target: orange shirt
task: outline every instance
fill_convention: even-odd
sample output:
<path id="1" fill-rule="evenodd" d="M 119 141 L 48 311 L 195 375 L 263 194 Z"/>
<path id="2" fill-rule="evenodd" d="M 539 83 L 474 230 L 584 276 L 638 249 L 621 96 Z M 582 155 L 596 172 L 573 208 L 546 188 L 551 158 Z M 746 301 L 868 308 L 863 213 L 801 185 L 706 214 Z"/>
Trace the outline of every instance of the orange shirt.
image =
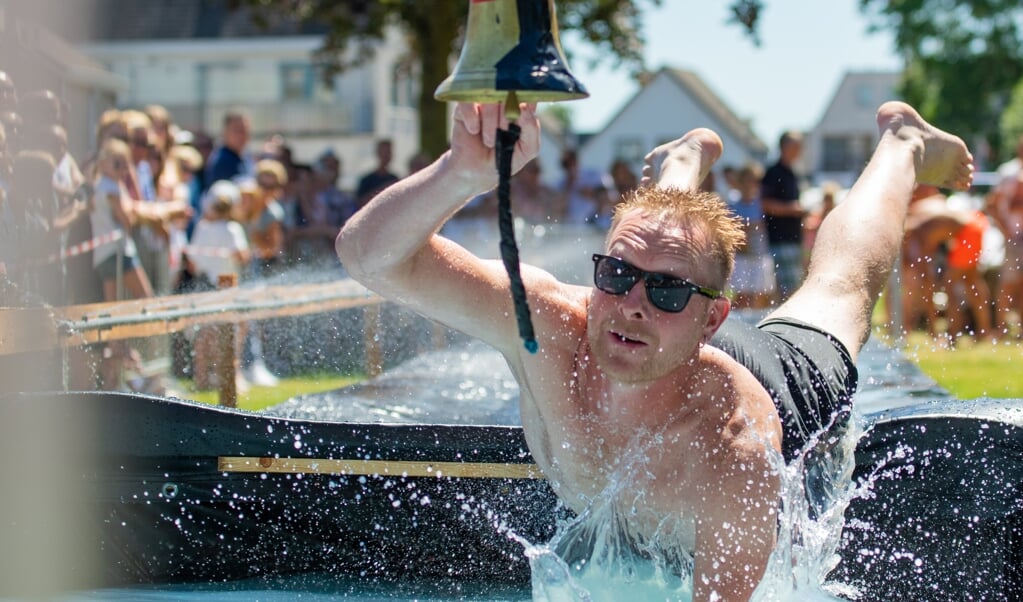
<path id="1" fill-rule="evenodd" d="M 975 268 L 979 263 L 982 250 L 982 244 L 983 236 L 988 224 L 988 219 L 982 211 L 976 211 L 971 222 L 961 228 L 957 235 L 955 243 L 951 246 L 948 257 L 948 263 L 950 267 L 962 270 Z"/>

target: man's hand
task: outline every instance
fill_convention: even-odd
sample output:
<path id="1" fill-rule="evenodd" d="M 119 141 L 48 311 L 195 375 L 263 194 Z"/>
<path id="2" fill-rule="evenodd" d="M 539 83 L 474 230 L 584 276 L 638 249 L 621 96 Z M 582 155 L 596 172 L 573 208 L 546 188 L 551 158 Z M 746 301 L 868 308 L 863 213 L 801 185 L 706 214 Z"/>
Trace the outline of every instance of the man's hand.
<path id="1" fill-rule="evenodd" d="M 478 182 L 480 193 L 497 185 L 495 146 L 498 129 L 508 129 L 508 123 L 502 104 L 459 103 L 455 108 L 451 141 L 452 166 L 456 175 Z M 539 153 L 540 125 L 535 113 L 536 103 L 520 103 L 520 117 L 515 121 L 521 129 L 520 137 L 513 154 L 512 172 L 516 172 Z"/>

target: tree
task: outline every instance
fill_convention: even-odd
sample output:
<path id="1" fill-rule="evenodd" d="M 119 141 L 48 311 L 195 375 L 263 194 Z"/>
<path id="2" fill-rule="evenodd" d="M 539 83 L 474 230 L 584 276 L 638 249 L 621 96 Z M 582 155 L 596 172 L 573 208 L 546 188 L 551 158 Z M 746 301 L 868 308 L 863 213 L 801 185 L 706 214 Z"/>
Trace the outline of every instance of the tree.
<path id="1" fill-rule="evenodd" d="M 451 63 L 461 45 L 461 35 L 468 13 L 469 0 L 231 0 L 233 7 L 248 6 L 257 22 L 269 23 L 283 17 L 326 26 L 327 32 L 317 57 L 329 82 L 337 72 L 361 63 L 372 56 L 374 45 L 384 37 L 388 25 L 397 25 L 408 36 L 411 60 L 418 68 L 421 83 L 418 102 L 422 150 L 432 157 L 438 156 L 447 146 L 447 108 L 433 97 L 434 89 L 448 74 Z M 557 16 L 560 29 L 578 31 L 582 38 L 594 46 L 617 67 L 625 66 L 635 74 L 643 72 L 643 39 L 640 24 L 644 5 L 658 6 L 663 0 L 558 0 Z M 352 48 L 356 49 L 351 55 L 345 53 Z"/>
<path id="2" fill-rule="evenodd" d="M 1020 119 L 1002 120 L 1002 113 L 1011 103 L 1014 89 L 1023 77 L 1023 5 L 1017 0 L 860 0 L 860 10 L 867 15 L 873 31 L 884 29 L 894 33 L 897 48 L 906 61 L 900 89 L 903 98 L 918 108 L 926 119 L 945 129 L 963 134 L 968 139 L 982 137 L 1003 156 L 1013 153 L 1018 132 L 1006 130 L 998 125 L 1004 122 L 1018 128 Z M 732 4 L 733 20 L 745 26 L 753 38 L 757 40 L 757 18 L 764 7 L 762 0 L 738 0 Z"/>
<path id="3" fill-rule="evenodd" d="M 861 8 L 873 20 L 872 27 L 889 29 L 894 32 L 897 46 L 905 56 L 906 66 L 901 91 L 906 100 L 920 108 L 923 115 L 941 127 L 971 136 L 982 136 L 997 150 L 1004 135 L 998 126 L 1002 112 L 1008 106 L 1013 89 L 1023 76 L 1023 39 L 1020 34 L 1023 23 L 1023 6 L 1016 0 L 861 0 Z"/>

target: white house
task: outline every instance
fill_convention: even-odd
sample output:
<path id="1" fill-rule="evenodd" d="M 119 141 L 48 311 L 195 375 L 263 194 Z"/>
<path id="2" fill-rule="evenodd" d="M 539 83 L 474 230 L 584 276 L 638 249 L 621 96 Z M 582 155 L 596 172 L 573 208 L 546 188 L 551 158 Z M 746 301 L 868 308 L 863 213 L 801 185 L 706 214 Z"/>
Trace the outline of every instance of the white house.
<path id="1" fill-rule="evenodd" d="M 375 165 L 374 146 L 378 138 L 391 138 L 394 149 L 393 172 L 405 174 L 407 160 L 419 150 L 417 108 L 418 76 L 411 67 L 405 38 L 396 29 L 389 32 L 368 63 L 335 76 L 332 87 L 324 83 L 320 69 L 315 65 L 314 53 L 322 44 L 322 30 L 281 20 L 265 31 L 254 24 L 245 10 L 227 11 L 221 3 L 198 0 L 177 0 L 161 3 L 117 1 L 102 4 L 117 13 L 96 21 L 101 24 L 79 48 L 128 82 L 128 87 L 118 98 L 118 106 L 134 108 L 156 103 L 167 107 L 177 124 L 186 129 L 201 129 L 217 138 L 225 111 L 242 108 L 251 118 L 254 147 L 271 135 L 280 134 L 287 140 L 297 161 L 310 161 L 330 147 L 343 161 L 343 186 L 352 187 L 359 175 Z"/>
<path id="2" fill-rule="evenodd" d="M 835 180 L 845 187 L 850 186 L 865 165 L 878 140 L 878 136 L 874 118 L 878 107 L 887 100 L 897 99 L 896 87 L 899 80 L 899 74 L 895 72 L 850 72 L 845 74 L 816 126 L 807 136 L 804 151 L 803 163 L 815 181 Z"/>
<path id="3" fill-rule="evenodd" d="M 717 131 L 724 143 L 724 152 L 717 165 L 740 165 L 752 160 L 764 163 L 768 149 L 744 120 L 739 117 L 692 71 L 665 67 L 656 72 L 610 121 L 602 130 L 586 140 L 579 151 L 580 162 L 583 166 L 605 170 L 617 159 L 625 159 L 638 172 L 642 165 L 643 156 L 652 148 L 696 127 L 707 127 Z"/>
<path id="4" fill-rule="evenodd" d="M 96 122 L 100 113 L 111 105 L 119 95 L 127 89 L 127 82 L 77 50 L 60 36 L 49 29 L 50 21 L 45 13 L 22 4 L 11 6 L 0 4 L 0 68 L 10 76 L 19 94 L 45 89 L 51 90 L 64 101 L 66 112 L 65 118 L 69 149 L 75 157 L 84 157 L 90 149 Z"/>

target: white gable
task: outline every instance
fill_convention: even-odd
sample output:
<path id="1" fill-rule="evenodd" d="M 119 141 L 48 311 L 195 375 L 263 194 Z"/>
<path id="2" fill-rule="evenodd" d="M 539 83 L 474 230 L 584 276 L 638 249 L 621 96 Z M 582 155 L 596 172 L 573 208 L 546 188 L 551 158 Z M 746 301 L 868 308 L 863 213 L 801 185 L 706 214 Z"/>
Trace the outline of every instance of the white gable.
<path id="1" fill-rule="evenodd" d="M 583 166 L 604 170 L 617 158 L 627 159 L 638 171 L 645 153 L 663 142 L 674 139 L 695 127 L 708 127 L 718 133 L 724 142 L 724 152 L 717 165 L 740 165 L 750 160 L 764 161 L 764 157 L 751 150 L 740 140 L 732 135 L 729 126 L 721 122 L 673 76 L 666 70 L 662 70 L 635 95 L 615 118 L 599 133 L 589 139 L 580 151 L 580 161 Z"/>

